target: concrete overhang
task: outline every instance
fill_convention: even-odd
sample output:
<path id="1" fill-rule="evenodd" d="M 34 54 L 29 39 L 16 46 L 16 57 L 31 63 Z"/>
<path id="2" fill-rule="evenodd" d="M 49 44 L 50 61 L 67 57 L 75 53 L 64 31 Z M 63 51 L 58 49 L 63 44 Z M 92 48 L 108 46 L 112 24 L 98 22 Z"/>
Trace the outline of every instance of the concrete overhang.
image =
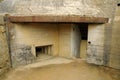
<path id="1" fill-rule="evenodd" d="M 54 22 L 61 23 L 107 23 L 109 19 L 108 18 L 100 17 L 88 17 L 82 16 L 84 17 L 79 16 L 75 15 L 77 16 L 70 16 L 72 15 L 64 16 L 60 16 L 46 15 L 48 16 L 44 15 L 40 15 L 42 16 L 8 16 L 9 21 L 12 22 L 45 22 L 56 23 Z"/>

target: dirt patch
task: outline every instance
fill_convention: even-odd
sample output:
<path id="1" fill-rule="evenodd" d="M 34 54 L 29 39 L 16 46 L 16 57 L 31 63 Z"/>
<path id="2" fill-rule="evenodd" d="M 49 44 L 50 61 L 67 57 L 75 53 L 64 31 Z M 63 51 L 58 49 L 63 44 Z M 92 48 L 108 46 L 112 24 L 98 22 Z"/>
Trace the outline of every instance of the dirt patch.
<path id="1" fill-rule="evenodd" d="M 27 68 L 23 70 L 21 70 L 17 69 L 12 71 L 7 74 L 7 78 L 4 80 L 119 80 L 120 78 L 120 70 L 117 70 L 101 66 L 97 66 L 85 63 L 84 61 L 75 61 L 70 63 L 54 64 L 48 65 L 40 67 Z"/>

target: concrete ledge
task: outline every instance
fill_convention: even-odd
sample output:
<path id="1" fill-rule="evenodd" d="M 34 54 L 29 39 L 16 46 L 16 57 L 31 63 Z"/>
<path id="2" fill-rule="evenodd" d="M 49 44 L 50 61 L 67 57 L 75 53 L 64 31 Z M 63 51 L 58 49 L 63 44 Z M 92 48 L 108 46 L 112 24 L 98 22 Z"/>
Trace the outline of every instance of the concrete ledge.
<path id="1" fill-rule="evenodd" d="M 12 22 L 59 22 L 57 23 L 61 22 L 76 23 L 81 23 L 79 22 L 88 23 L 107 23 L 108 22 L 108 18 L 98 17 L 86 17 L 82 16 L 84 17 L 76 16 L 71 16 L 73 15 L 69 16 L 71 15 L 67 16 L 56 16 L 50 15 L 46 16 L 40 15 L 42 16 L 9 16 L 8 19 Z"/>

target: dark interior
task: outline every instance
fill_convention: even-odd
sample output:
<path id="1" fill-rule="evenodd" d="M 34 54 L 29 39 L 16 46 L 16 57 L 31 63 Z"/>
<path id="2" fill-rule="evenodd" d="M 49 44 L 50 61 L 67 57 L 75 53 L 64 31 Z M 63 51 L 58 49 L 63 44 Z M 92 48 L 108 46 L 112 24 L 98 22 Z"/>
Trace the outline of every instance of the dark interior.
<path id="1" fill-rule="evenodd" d="M 36 57 L 37 57 L 41 54 L 46 53 L 44 52 L 45 48 L 46 47 L 36 47 Z"/>
<path id="2" fill-rule="evenodd" d="M 83 40 L 87 40 L 88 38 L 88 24 L 84 23 L 80 24 L 79 23 L 79 27 L 81 35 L 81 39 Z"/>
<path id="3" fill-rule="evenodd" d="M 117 5 L 120 6 L 120 3 Z"/>

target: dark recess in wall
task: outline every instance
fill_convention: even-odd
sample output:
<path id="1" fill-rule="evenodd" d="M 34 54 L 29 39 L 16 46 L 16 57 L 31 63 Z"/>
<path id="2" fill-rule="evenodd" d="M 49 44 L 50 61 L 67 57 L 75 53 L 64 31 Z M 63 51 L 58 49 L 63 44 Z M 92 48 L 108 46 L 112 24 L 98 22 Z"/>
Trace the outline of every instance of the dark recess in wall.
<path id="1" fill-rule="evenodd" d="M 120 6 L 120 3 L 118 3 L 118 6 Z"/>
<path id="2" fill-rule="evenodd" d="M 86 23 L 82 23 L 78 25 L 80 26 L 79 27 L 81 34 L 82 41 L 83 40 L 87 40 L 88 38 L 88 24 Z"/>

